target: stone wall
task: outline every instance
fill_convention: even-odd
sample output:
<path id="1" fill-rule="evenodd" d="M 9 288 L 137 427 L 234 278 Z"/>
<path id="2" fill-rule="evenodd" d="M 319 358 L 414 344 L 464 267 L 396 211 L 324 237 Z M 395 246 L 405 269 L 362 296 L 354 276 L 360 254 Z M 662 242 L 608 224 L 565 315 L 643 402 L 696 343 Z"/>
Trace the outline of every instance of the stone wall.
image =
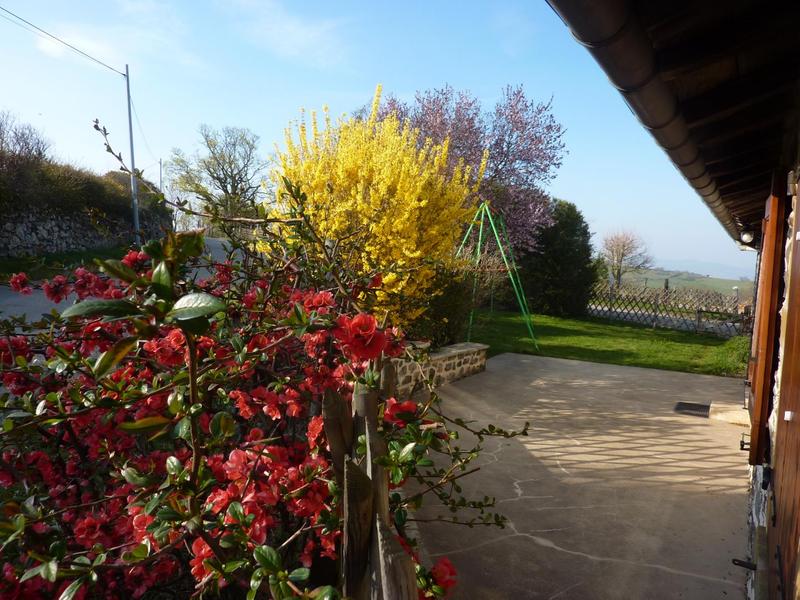
<path id="1" fill-rule="evenodd" d="M 129 220 L 95 213 L 64 213 L 47 209 L 36 209 L 28 211 L 13 212 L 5 210 L 0 216 L 0 257 L 19 257 L 103 248 L 125 245 L 133 241 L 132 227 Z M 171 222 L 166 214 L 143 210 L 140 214 L 140 223 L 146 239 L 161 236 L 165 228 L 171 228 Z"/>
<path id="2" fill-rule="evenodd" d="M 485 370 L 489 345 L 465 342 L 443 347 L 426 355 L 423 347 L 421 355 L 422 359 L 420 363 L 408 360 L 395 359 L 394 363 L 397 371 L 398 381 L 398 394 L 404 396 L 411 392 L 418 383 L 423 384 L 417 387 L 424 389 L 424 379 L 431 379 L 436 387 Z"/>

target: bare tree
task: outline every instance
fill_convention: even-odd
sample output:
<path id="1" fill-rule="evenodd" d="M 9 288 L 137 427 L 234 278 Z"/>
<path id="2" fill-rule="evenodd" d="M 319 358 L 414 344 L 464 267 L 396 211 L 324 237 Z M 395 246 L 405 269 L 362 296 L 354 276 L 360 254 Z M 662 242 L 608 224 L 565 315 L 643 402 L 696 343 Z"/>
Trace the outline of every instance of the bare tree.
<path id="1" fill-rule="evenodd" d="M 624 273 L 650 268 L 652 264 L 652 260 L 644 243 L 638 235 L 630 231 L 620 231 L 615 233 L 608 234 L 603 240 L 601 255 L 616 286 L 620 286 Z"/>
<path id="2" fill-rule="evenodd" d="M 189 157 L 179 149 L 175 149 L 168 167 L 175 189 L 191 194 L 199 201 L 205 211 L 225 218 L 231 217 L 252 216 L 256 213 L 256 206 L 264 194 L 262 187 L 266 164 L 259 156 L 258 145 L 259 137 L 248 129 L 232 127 L 225 127 L 220 130 L 213 129 L 206 125 L 200 125 L 201 150 Z"/>
<path id="3" fill-rule="evenodd" d="M 50 144 L 38 129 L 28 124 L 19 122 L 13 114 L 7 111 L 0 111 L 0 153 L 4 161 L 12 160 L 16 162 L 23 161 L 38 161 L 46 159 Z"/>

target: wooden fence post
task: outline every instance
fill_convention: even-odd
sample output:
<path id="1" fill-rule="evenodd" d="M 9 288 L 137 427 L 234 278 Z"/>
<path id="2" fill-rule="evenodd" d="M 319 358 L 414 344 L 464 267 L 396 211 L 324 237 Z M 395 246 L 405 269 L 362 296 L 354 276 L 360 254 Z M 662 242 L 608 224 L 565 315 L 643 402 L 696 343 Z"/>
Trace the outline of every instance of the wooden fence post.
<path id="1" fill-rule="evenodd" d="M 344 529 L 343 533 L 341 575 L 344 594 L 355 600 L 415 600 L 417 596 L 415 569 L 411 559 L 395 538 L 390 528 L 388 478 L 383 466 L 378 463 L 379 459 L 387 454 L 387 447 L 378 429 L 378 401 L 395 395 L 397 380 L 395 368 L 390 359 L 376 365 L 381 371 L 380 392 L 359 383 L 355 384 L 352 399 L 352 414 L 347 414 L 345 401 L 337 394 L 326 395 L 323 404 L 323 421 L 333 457 L 335 473 L 340 477 L 336 464 L 342 464 Z M 349 457 L 355 455 L 354 446 L 361 435 L 365 436 L 366 456 L 362 467 Z"/>

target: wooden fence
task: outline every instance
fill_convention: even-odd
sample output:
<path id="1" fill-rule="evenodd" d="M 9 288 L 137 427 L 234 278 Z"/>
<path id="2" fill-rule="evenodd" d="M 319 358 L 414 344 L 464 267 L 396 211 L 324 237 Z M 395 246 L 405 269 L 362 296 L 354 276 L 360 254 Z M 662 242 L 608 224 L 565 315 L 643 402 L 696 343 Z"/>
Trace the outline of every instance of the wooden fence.
<path id="1" fill-rule="evenodd" d="M 389 360 L 381 367 L 381 381 L 379 391 L 356 383 L 353 394 L 352 411 L 344 398 L 335 393 L 326 394 L 322 409 L 325 432 L 330 446 L 336 479 L 343 490 L 343 515 L 344 527 L 341 559 L 343 590 L 346 597 L 356 600 L 415 600 L 417 596 L 416 574 L 412 560 L 399 543 L 390 528 L 388 477 L 384 468 L 376 461 L 387 454 L 387 446 L 378 431 L 378 401 L 395 395 L 397 380 L 395 368 Z M 366 456 L 357 459 L 355 449 L 361 435 L 366 442 Z"/>
<path id="2" fill-rule="evenodd" d="M 736 295 L 728 295 L 713 291 L 690 288 L 661 289 L 627 285 L 614 286 L 604 282 L 595 285 L 588 304 L 588 314 L 602 318 L 632 322 L 658 327 L 715 334 L 726 337 L 747 334 L 752 330 L 752 312 L 749 304 L 742 304 Z"/>

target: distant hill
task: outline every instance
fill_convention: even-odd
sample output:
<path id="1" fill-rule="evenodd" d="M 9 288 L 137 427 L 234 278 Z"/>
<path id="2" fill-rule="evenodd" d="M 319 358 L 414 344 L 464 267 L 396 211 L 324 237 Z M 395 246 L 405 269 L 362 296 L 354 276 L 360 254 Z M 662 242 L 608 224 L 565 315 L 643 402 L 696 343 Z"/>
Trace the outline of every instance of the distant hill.
<path id="1" fill-rule="evenodd" d="M 678 271 L 655 268 L 633 273 L 626 274 L 623 279 L 627 283 L 645 286 L 649 288 L 662 288 L 668 278 L 670 288 L 692 288 L 717 291 L 726 294 L 735 294 L 734 287 L 738 287 L 741 300 L 751 299 L 753 295 L 753 281 L 747 278 L 733 279 L 718 278 L 687 271 Z"/>
<path id="2" fill-rule="evenodd" d="M 680 259 L 655 257 L 654 262 L 661 270 L 695 273 L 726 279 L 732 279 L 737 280 L 742 277 L 753 279 L 757 255 L 754 251 L 742 252 L 735 265 L 698 259 Z"/>

